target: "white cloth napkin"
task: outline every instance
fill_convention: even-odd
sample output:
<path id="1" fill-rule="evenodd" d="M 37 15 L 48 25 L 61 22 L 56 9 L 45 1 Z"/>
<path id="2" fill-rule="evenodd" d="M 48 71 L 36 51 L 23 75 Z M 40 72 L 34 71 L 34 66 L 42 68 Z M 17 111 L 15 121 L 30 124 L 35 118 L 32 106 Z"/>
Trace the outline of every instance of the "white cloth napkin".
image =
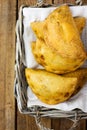
<path id="1" fill-rule="evenodd" d="M 33 55 L 31 51 L 31 42 L 36 40 L 36 38 L 30 26 L 30 23 L 34 21 L 41 21 L 45 19 L 48 15 L 49 13 L 53 11 L 56 7 L 44 8 L 35 8 L 25 7 L 23 10 L 23 20 L 24 32 L 23 37 L 25 45 L 26 64 L 27 67 L 33 68 L 37 67 L 35 68 L 39 68 L 43 67 L 39 65 L 38 64 L 35 60 Z M 59 104 L 55 105 L 48 105 L 43 103 L 37 98 L 29 87 L 28 87 L 27 91 L 28 99 L 27 106 L 30 107 L 34 105 L 38 105 L 43 106 L 50 108 L 54 108 L 66 111 L 69 111 L 73 109 L 78 108 L 85 112 L 87 112 L 87 84 L 85 84 L 82 90 L 77 94 L 73 97 L 69 99 L 69 100 Z M 87 6 L 72 6 L 74 7 L 70 7 L 70 8 L 72 12 L 73 16 L 83 16 L 87 18 Z M 84 43 L 84 47 L 85 46 L 87 52 L 87 24 L 84 30 L 83 29 L 82 39 Z M 85 68 L 87 66 L 87 62 L 85 62 L 84 64 Z"/>

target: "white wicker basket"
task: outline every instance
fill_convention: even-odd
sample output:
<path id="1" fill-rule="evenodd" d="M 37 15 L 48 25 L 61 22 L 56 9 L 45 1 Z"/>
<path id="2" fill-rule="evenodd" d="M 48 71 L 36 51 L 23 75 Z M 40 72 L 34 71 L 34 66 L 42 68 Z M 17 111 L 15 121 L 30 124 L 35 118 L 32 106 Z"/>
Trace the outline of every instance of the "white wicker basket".
<path id="1" fill-rule="evenodd" d="M 40 121 L 40 117 L 49 117 L 53 118 L 51 117 L 60 118 L 67 118 L 73 121 L 74 122 L 73 126 L 68 130 L 74 130 L 74 129 L 77 125 L 79 120 L 83 119 L 87 119 L 87 113 L 82 112 L 82 111 L 77 109 L 72 111 L 70 111 L 68 112 L 55 109 L 52 109 L 39 106 L 27 107 L 27 87 L 28 87 L 24 73 L 25 67 L 26 67 L 25 60 L 25 54 L 23 38 L 23 12 L 22 12 L 24 7 L 27 7 L 25 6 L 21 6 L 19 14 L 19 17 L 17 21 L 16 28 L 16 34 L 17 38 L 16 47 L 16 55 L 15 72 L 16 72 L 15 79 L 15 96 L 17 100 L 18 106 L 19 109 L 21 113 L 26 114 L 28 114 L 35 117 L 36 121 L 36 123 L 39 127 L 42 130 L 50 130 L 49 128 L 45 128 L 41 123 Z M 44 3 L 40 0 L 39 1 L 39 3 L 34 7 L 42 6 L 44 5 L 45 7 L 52 6 L 54 5 L 52 5 L 42 4 Z M 82 1 L 78 0 L 77 1 L 76 3 L 82 4 Z"/>

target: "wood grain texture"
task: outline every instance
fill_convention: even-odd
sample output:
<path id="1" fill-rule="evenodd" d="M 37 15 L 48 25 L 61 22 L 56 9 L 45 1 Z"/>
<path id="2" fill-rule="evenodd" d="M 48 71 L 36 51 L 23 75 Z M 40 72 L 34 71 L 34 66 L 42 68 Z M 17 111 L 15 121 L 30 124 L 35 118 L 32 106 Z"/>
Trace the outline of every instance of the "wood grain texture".
<path id="1" fill-rule="evenodd" d="M 18 110 L 17 115 L 17 130 L 38 130 L 38 128 L 35 121 L 34 117 L 29 116 L 31 115 L 27 115 L 21 114 Z"/>
<path id="2" fill-rule="evenodd" d="M 58 4 L 69 3 L 75 4 L 75 0 L 54 0 L 54 4 Z"/>
<path id="3" fill-rule="evenodd" d="M 52 1 L 54 0 L 45 0 L 46 3 L 51 4 L 52 4 Z"/>
<path id="4" fill-rule="evenodd" d="M 34 118 L 29 116 L 30 115 L 25 115 L 20 113 L 17 108 L 17 130 L 38 130 L 38 129 L 35 122 Z M 36 4 L 36 0 L 18 0 L 17 6 L 18 4 L 18 11 L 20 7 L 22 5 L 35 5 Z"/>
<path id="5" fill-rule="evenodd" d="M 0 0 L 0 130 L 15 130 L 15 100 L 13 92 L 14 80 L 14 69 L 15 45 L 15 32 L 16 14 L 16 1 L 6 0 Z"/>
<path id="6" fill-rule="evenodd" d="M 51 119 L 46 117 L 47 118 L 42 118 L 41 121 L 44 126 L 48 128 L 51 128 Z"/>
<path id="7" fill-rule="evenodd" d="M 54 0 L 54 4 L 59 4 L 68 3 L 75 4 L 75 0 Z M 82 0 L 84 5 L 86 5 L 87 4 L 87 0 Z"/>
<path id="8" fill-rule="evenodd" d="M 21 114 L 18 110 L 17 112 L 17 130 L 25 130 L 23 129 L 28 130 L 39 130 L 39 129 L 36 124 L 35 119 L 35 118 L 29 115 L 27 115 Z M 43 118 L 41 119 L 42 125 L 43 123 L 45 127 L 50 128 L 51 128 L 51 119 L 47 118 Z"/>
<path id="9" fill-rule="evenodd" d="M 30 5 L 28 6 L 36 5 L 37 1 L 38 0 L 18 0 L 18 9 L 19 9 L 21 5 Z"/>
<path id="10" fill-rule="evenodd" d="M 68 119 L 63 119 L 65 118 L 61 119 L 52 119 L 52 128 L 54 128 L 54 130 L 66 130 L 70 129 L 73 124 L 73 122 Z M 78 124 L 77 128 L 75 129 L 78 130 L 86 130 L 86 120 L 81 120 Z"/>
<path id="11" fill-rule="evenodd" d="M 83 0 L 83 4 L 86 5 L 87 5 L 87 0 Z"/>

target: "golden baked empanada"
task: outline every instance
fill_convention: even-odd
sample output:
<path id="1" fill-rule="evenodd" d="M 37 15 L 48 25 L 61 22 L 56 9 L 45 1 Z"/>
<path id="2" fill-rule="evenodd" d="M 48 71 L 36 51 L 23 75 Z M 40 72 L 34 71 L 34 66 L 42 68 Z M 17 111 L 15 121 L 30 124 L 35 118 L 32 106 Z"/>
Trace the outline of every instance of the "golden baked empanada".
<path id="1" fill-rule="evenodd" d="M 48 72 L 44 70 L 41 70 L 37 69 L 39 70 L 30 69 L 26 68 L 25 71 L 26 78 L 29 85 L 29 86 L 37 97 L 43 102 L 49 104 L 57 104 L 64 101 L 68 100 L 71 96 L 75 90 L 76 89 L 77 79 L 76 77 L 66 77 L 58 75 Z"/>
<path id="2" fill-rule="evenodd" d="M 59 74 L 61 74 L 73 71 L 77 69 L 82 64 L 80 59 L 76 60 L 68 58 L 63 57 L 59 55 L 54 51 L 46 45 L 42 39 L 37 39 L 35 43 L 34 41 L 32 44 L 32 52 L 37 62 L 43 66 L 44 66 L 44 68 L 48 71 Z"/>
<path id="3" fill-rule="evenodd" d="M 78 32 L 78 30 L 74 21 L 70 10 L 68 6 L 66 5 L 62 5 L 64 6 L 61 6 L 52 12 L 45 21 L 44 36 L 45 43 L 53 50 L 59 55 L 63 57 L 75 59 L 73 60 L 77 60 L 80 59 L 82 63 L 86 59 L 86 55 L 83 45 L 82 41 Z"/>
<path id="4" fill-rule="evenodd" d="M 44 21 L 40 22 L 35 22 L 31 23 L 31 26 L 33 30 L 38 38 L 38 39 L 35 44 L 42 43 L 42 45 L 38 44 L 41 48 L 35 48 L 36 53 L 37 52 L 39 51 L 39 54 L 36 56 L 40 58 L 36 58 L 39 63 L 43 65 L 46 69 L 52 72 L 53 72 L 54 69 L 54 72 L 59 73 L 64 73 L 69 72 L 75 70 L 83 64 L 87 57 L 86 54 L 84 47 L 79 34 L 80 34 L 85 24 L 85 18 L 78 17 L 73 19 L 71 12 L 68 6 L 67 5 L 63 5 L 53 11 Z M 42 61 L 40 56 L 38 55 L 43 55 L 43 58 L 44 57 L 48 57 L 51 59 L 46 58 Z M 39 50 L 45 50 L 43 51 L 46 53 L 42 54 L 42 53 L 44 53 Z M 53 60 L 54 62 L 52 65 L 51 60 Z M 43 44 L 43 43 L 47 45 L 46 46 L 44 45 Z M 42 49 L 43 46 L 44 49 Z M 44 60 L 45 63 L 43 63 Z M 53 56 L 52 58 L 50 57 Z M 58 60 L 57 58 L 58 56 Z M 45 61 L 46 59 L 46 63 Z M 58 61 L 59 59 L 59 63 Z M 81 22 L 78 22 L 79 21 Z M 47 51 L 49 52 L 46 52 Z M 53 59 L 54 57 L 54 60 Z"/>

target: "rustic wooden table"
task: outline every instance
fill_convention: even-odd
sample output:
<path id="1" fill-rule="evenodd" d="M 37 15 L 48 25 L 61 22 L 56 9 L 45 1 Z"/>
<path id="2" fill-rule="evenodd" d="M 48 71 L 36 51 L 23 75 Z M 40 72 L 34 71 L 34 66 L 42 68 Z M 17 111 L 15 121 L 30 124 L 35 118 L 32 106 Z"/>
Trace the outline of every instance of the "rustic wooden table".
<path id="1" fill-rule="evenodd" d="M 36 4 L 36 0 L 0 0 L 0 130 L 38 130 L 37 126 L 36 126 L 34 118 L 27 115 L 20 114 L 20 113 L 18 110 L 16 101 L 14 96 L 13 89 L 14 91 L 13 85 L 14 87 L 14 73 L 15 55 L 15 39 L 16 41 L 15 32 L 15 27 L 18 16 L 19 7 L 23 4 L 27 5 L 31 5 Z M 56 130 L 66 130 L 71 126 L 72 122 L 67 120 L 68 119 L 55 119 L 44 118 L 42 121 L 46 127 L 53 128 Z M 60 3 L 64 3 L 69 2 L 71 3 L 75 1 L 73 0 L 46 0 L 47 3 L 56 3 L 54 4 Z M 87 123 L 86 120 L 82 120 L 79 124 L 77 130 L 87 130 L 86 125 L 87 127 Z M 85 0 L 84 1 L 84 3 L 87 4 L 87 1 Z"/>

